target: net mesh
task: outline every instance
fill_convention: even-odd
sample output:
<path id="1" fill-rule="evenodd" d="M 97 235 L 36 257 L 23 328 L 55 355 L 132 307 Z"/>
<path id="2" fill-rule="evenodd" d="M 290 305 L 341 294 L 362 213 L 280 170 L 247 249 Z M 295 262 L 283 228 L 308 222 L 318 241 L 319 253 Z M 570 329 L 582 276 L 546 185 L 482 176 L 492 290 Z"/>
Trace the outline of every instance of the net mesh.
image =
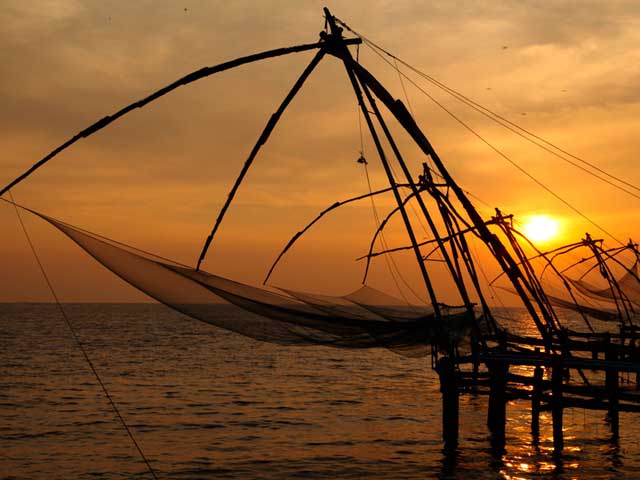
<path id="1" fill-rule="evenodd" d="M 636 261 L 631 268 L 616 280 L 621 293 L 632 303 L 637 307 L 640 307 L 640 282 L 638 274 L 638 262 Z M 611 287 L 603 288 L 599 288 L 584 280 L 570 280 L 571 284 L 582 294 L 593 299 L 603 301 L 614 301 L 614 292 Z"/>
<path id="2" fill-rule="evenodd" d="M 405 356 L 417 357 L 428 355 L 432 343 L 448 345 L 452 342 L 460 344 L 464 342 L 474 323 L 473 315 L 461 308 L 449 308 L 442 319 L 436 319 L 432 308 L 427 306 L 402 306 L 398 299 L 366 286 L 346 296 L 334 297 L 281 289 L 282 293 L 241 283 L 183 265 L 133 248 L 91 233 L 47 216 L 38 214 L 70 238 L 100 263 L 124 280 L 156 300 L 195 319 L 262 341 L 284 345 L 322 345 L 354 349 L 383 347 Z M 236 308 L 219 308 L 222 302 Z"/>

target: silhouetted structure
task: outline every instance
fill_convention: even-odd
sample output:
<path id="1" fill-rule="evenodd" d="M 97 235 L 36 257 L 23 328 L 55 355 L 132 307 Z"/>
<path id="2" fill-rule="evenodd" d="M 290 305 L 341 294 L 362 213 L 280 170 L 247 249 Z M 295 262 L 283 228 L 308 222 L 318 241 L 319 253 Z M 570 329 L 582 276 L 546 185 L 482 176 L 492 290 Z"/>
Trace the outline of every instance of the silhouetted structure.
<path id="1" fill-rule="evenodd" d="M 559 452 L 563 449 L 563 410 L 572 407 L 606 410 L 614 438 L 619 434 L 619 411 L 640 411 L 640 397 L 634 389 L 623 389 L 618 379 L 623 372 L 640 372 L 635 313 L 640 306 L 640 283 L 637 272 L 637 246 L 633 243 L 611 250 L 587 235 L 583 241 L 535 256 L 556 276 L 564 289 L 549 295 L 543 278 L 525 252 L 527 241 L 513 228 L 512 217 L 497 211 L 495 216 L 485 220 L 475 208 L 467 193 L 458 185 L 403 102 L 395 98 L 353 55 L 348 47 L 362 43 L 362 38 L 344 39 L 343 28 L 351 29 L 325 9 L 326 25 L 319 42 L 264 52 L 210 67 L 203 68 L 93 124 L 61 145 L 0 191 L 2 195 L 73 143 L 98 131 L 134 109 L 140 108 L 181 86 L 217 72 L 275 56 L 312 50 L 318 51 L 266 125 L 248 157 L 205 242 L 195 268 L 168 260 L 83 230 L 37 212 L 31 211 L 58 228 L 114 273 L 157 300 L 196 319 L 264 341 L 287 345 L 326 345 L 342 348 L 384 347 L 408 356 L 430 356 L 440 379 L 443 404 L 443 439 L 448 450 L 458 445 L 459 394 L 466 393 L 488 395 L 487 423 L 496 452 L 504 448 L 508 400 L 519 399 L 531 400 L 533 438 L 538 439 L 540 411 L 552 411 L 554 448 Z M 397 205 L 377 227 L 366 260 L 400 249 L 373 252 L 377 237 L 392 216 L 399 213 L 411 243 L 408 248 L 415 256 L 428 296 L 429 307 L 398 308 L 401 301 L 367 286 L 340 298 L 282 289 L 282 293 L 245 285 L 202 271 L 200 267 L 245 175 L 289 104 L 323 57 L 332 56 L 343 64 L 390 187 L 332 204 L 287 243 L 264 280 L 299 237 L 331 210 L 347 203 L 391 192 Z M 486 299 L 467 240 L 471 236 L 485 244 L 536 327 L 537 336 L 516 335 L 500 325 Z M 411 138 L 427 159 L 415 181 L 380 109 L 378 101 Z M 583 279 L 572 280 L 553 263 L 558 257 L 583 248 L 590 254 L 572 266 L 587 265 L 606 281 L 606 288 L 597 288 Z M 446 305 L 427 267 L 427 260 L 436 250 L 458 292 L 458 305 Z M 414 201 L 433 238 L 420 243 L 406 208 L 409 201 Z M 571 330 L 562 324 L 556 312 L 557 307 L 573 310 L 583 318 L 588 331 Z M 250 313 L 242 317 L 221 318 L 209 307 L 223 300 Z M 616 333 L 595 329 L 592 322 L 614 322 Z M 617 259 L 624 251 L 636 255 L 632 267 Z M 514 367 L 530 366 L 529 375 L 511 372 Z M 421 248 L 428 245 L 434 249 L 426 256 Z M 368 163 L 362 155 L 357 161 L 365 168 Z"/>

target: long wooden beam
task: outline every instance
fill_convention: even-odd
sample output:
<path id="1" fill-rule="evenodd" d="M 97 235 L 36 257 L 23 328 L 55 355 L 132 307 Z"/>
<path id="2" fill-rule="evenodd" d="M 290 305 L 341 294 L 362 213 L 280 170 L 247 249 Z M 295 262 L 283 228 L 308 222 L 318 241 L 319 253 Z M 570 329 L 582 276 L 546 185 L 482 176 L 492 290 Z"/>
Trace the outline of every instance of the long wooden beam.
<path id="1" fill-rule="evenodd" d="M 24 180 L 54 157 L 81 139 L 89 136 L 102 129 L 133 110 L 140 108 L 180 87 L 217 73 L 250 63 L 289 54 L 296 53 L 322 48 L 324 44 L 323 40 L 318 42 L 270 50 L 242 57 L 213 66 L 204 67 L 186 75 L 146 97 L 124 107 L 113 114 L 104 117 L 78 133 L 49 153 L 31 167 L 0 190 L 0 196 Z M 344 39 L 346 44 L 360 44 L 362 39 Z"/>
<path id="2" fill-rule="evenodd" d="M 325 49 L 321 48 L 317 53 L 309 64 L 304 70 L 276 111 L 270 118 L 244 164 L 216 220 L 211 232 L 205 241 L 204 245 L 197 263 L 196 270 L 199 270 L 201 264 L 204 259 L 212 241 L 240 185 L 262 146 L 265 144 L 280 118 L 288 106 L 325 54 Z"/>

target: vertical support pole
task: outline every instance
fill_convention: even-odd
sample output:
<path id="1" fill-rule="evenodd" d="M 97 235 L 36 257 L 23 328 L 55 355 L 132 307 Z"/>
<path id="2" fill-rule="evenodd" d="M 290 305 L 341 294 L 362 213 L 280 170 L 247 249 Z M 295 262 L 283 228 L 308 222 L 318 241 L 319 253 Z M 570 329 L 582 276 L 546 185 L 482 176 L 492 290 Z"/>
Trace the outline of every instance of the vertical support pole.
<path id="1" fill-rule="evenodd" d="M 562 389 L 563 383 L 563 363 L 561 357 L 555 357 L 552 366 L 552 376 L 551 380 L 552 388 L 552 411 L 553 433 L 553 442 L 554 454 L 561 454 L 564 446 L 563 433 L 563 393 Z"/>
<path id="2" fill-rule="evenodd" d="M 344 52 L 342 58 L 349 78 L 374 143 L 388 180 L 391 187 L 397 204 L 405 225 L 406 230 L 409 237 L 426 287 L 430 298 L 436 319 L 442 319 L 440 305 L 437 299 L 434 287 L 426 269 L 425 263 L 412 226 L 405 208 L 404 203 L 398 191 L 397 184 L 372 120 L 371 115 L 364 101 L 363 92 L 353 71 L 349 64 L 350 54 L 347 48 L 343 46 Z M 369 100 L 373 99 L 365 87 L 364 92 Z M 328 16 L 332 29 L 336 28 L 332 21 Z"/>
<path id="3" fill-rule="evenodd" d="M 233 200 L 235 195 L 248 171 L 261 148 L 266 142 L 286 109 L 325 54 L 325 49 L 321 48 L 317 53 L 298 79 L 276 111 L 270 118 L 244 164 L 229 194 L 218 215 L 210 233 L 205 242 L 196 266 L 196 270 L 199 270 L 201 264 L 204 259 L 212 241 L 227 211 Z"/>
<path id="4" fill-rule="evenodd" d="M 491 439 L 493 450 L 503 452 L 506 441 L 506 408 L 507 400 L 506 395 L 507 377 L 509 366 L 507 362 L 492 362 L 488 364 L 490 376 L 490 392 L 488 406 L 487 424 L 491 434 Z"/>
<path id="5" fill-rule="evenodd" d="M 449 356 L 445 356 L 438 361 L 437 370 L 440 380 L 440 388 L 442 395 L 442 432 L 445 451 L 454 451 L 458 444 L 459 426 L 459 397 L 457 381 L 454 362 Z"/>
<path id="6" fill-rule="evenodd" d="M 619 405 L 618 392 L 619 382 L 618 371 L 615 367 L 607 366 L 606 371 L 605 384 L 608 397 L 608 413 L 607 417 L 610 424 L 613 439 L 617 439 L 619 436 Z M 605 337 L 605 359 L 608 361 L 613 361 L 617 359 L 617 353 L 615 350 L 615 345 L 611 344 L 609 336 Z"/>
<path id="7" fill-rule="evenodd" d="M 385 105 L 424 153 L 430 156 L 442 176 L 464 208 L 484 242 L 488 245 L 494 256 L 510 280 L 545 340 L 549 340 L 549 334 L 545 327 L 547 325 L 553 325 L 553 316 L 544 303 L 538 301 L 536 307 L 542 310 L 544 322 L 540 319 L 539 313 L 530 299 L 530 295 L 536 296 L 536 290 L 530 283 L 520 267 L 497 236 L 492 234 L 463 190 L 453 179 L 426 137 L 402 102 L 394 99 L 392 95 L 363 67 L 349 57 L 341 57 L 349 67 L 356 71 L 361 83 L 365 84 Z"/>
<path id="8" fill-rule="evenodd" d="M 475 395 L 478 390 L 479 361 L 479 343 L 478 338 L 474 335 L 472 335 L 471 340 L 471 350 L 473 359 L 472 362 L 472 391 Z"/>
<path id="9" fill-rule="evenodd" d="M 640 363 L 640 351 L 639 347 L 635 345 L 635 343 L 634 342 L 633 349 L 632 358 L 635 363 Z M 640 371 L 636 371 L 635 375 L 636 389 L 636 390 L 640 390 Z"/>
<path id="10" fill-rule="evenodd" d="M 539 423 L 540 411 L 543 388 L 543 369 L 541 365 L 536 365 L 533 377 L 533 383 L 531 411 L 531 425 L 532 441 L 533 445 L 538 445 L 539 441 Z M 539 354 L 539 348 L 536 348 L 536 354 Z"/>

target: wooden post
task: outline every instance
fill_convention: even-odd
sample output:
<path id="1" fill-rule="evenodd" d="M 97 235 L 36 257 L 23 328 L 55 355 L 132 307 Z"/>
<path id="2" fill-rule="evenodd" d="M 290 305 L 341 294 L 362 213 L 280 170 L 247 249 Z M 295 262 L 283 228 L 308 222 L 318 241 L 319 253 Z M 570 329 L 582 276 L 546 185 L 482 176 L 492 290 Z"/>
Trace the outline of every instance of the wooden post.
<path id="1" fill-rule="evenodd" d="M 506 407 L 507 401 L 506 394 L 507 376 L 509 365 L 503 362 L 492 362 L 488 364 L 490 376 L 490 392 L 488 406 L 487 425 L 491 433 L 492 446 L 496 450 L 503 450 L 505 445 L 506 413 Z"/>
<path id="2" fill-rule="evenodd" d="M 535 368 L 533 378 L 533 383 L 531 411 L 531 425 L 532 441 L 533 445 L 538 445 L 539 441 L 539 422 L 541 402 L 543 387 L 543 369 L 541 365 L 537 365 Z M 537 355 L 539 352 L 539 348 L 535 348 Z"/>
<path id="3" fill-rule="evenodd" d="M 634 329 L 633 335 L 633 339 L 630 345 L 631 353 L 630 353 L 632 361 L 638 363 L 640 362 L 640 348 L 636 342 L 636 332 Z M 636 389 L 640 389 L 640 371 L 636 371 L 635 374 Z"/>
<path id="4" fill-rule="evenodd" d="M 605 384 L 609 401 L 608 408 L 608 419 L 611 429 L 613 438 L 616 439 L 619 437 L 619 410 L 618 387 L 619 380 L 617 368 L 612 367 L 607 367 L 605 375 Z M 605 337 L 605 359 L 608 361 L 612 361 L 617 359 L 617 355 L 614 349 L 614 345 L 611 344 L 609 336 Z"/>
<path id="5" fill-rule="evenodd" d="M 471 350 L 473 359 L 472 366 L 472 391 L 475 395 L 478 390 L 478 382 L 479 364 L 479 360 L 478 356 L 479 350 L 478 339 L 474 334 L 471 338 Z"/>
<path id="6" fill-rule="evenodd" d="M 559 455 L 562 451 L 564 446 L 563 435 L 563 394 L 562 390 L 563 380 L 563 365 L 561 357 L 555 357 L 552 368 L 552 377 L 551 381 L 552 385 L 552 411 L 553 433 L 553 439 L 554 453 Z"/>
<path id="7" fill-rule="evenodd" d="M 449 356 L 445 356 L 438 361 L 437 370 L 440 380 L 440 390 L 442 394 L 442 432 L 445 450 L 450 451 L 455 449 L 458 443 L 459 425 L 459 398 L 455 367 L 452 360 Z"/>

